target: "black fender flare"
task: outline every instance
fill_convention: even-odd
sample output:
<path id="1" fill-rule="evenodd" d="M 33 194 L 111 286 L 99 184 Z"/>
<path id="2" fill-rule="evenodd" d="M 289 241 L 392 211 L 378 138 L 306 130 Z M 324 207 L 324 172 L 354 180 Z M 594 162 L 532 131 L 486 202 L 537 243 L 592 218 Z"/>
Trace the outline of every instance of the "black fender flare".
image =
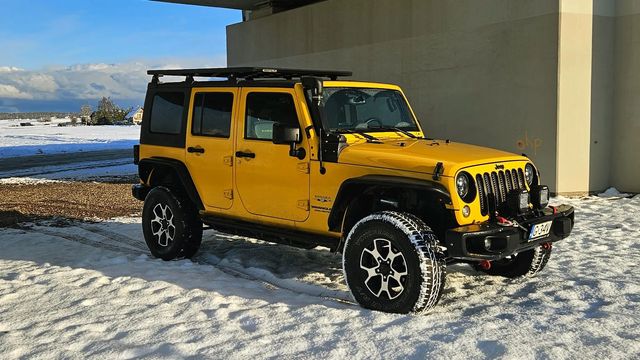
<path id="1" fill-rule="evenodd" d="M 149 184 L 149 179 L 152 175 L 155 169 L 161 169 L 171 171 L 180 182 L 186 194 L 196 207 L 199 210 L 204 210 L 204 206 L 199 195 L 194 183 L 186 166 L 183 162 L 175 159 L 159 157 L 152 157 L 140 160 L 138 166 L 138 171 L 140 178 L 146 186 L 154 186 L 154 184 Z"/>
<path id="2" fill-rule="evenodd" d="M 452 201 L 449 193 L 443 185 L 434 181 L 397 176 L 385 175 L 366 175 L 361 177 L 353 178 L 345 180 L 341 185 L 336 196 L 335 200 L 328 218 L 328 226 L 330 231 L 337 232 L 341 232 L 342 222 L 345 214 L 352 200 L 365 191 L 373 187 L 399 187 L 407 189 L 413 189 L 431 192 L 446 200 L 449 204 Z"/>

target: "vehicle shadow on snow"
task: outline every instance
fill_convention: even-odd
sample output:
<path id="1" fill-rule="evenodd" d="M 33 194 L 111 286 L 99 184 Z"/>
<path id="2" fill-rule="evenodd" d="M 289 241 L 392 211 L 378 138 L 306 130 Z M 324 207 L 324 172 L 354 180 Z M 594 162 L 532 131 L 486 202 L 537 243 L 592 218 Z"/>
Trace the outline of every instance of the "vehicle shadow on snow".
<path id="1" fill-rule="evenodd" d="M 301 305 L 322 303 L 334 307 L 350 306 L 334 300 L 350 301 L 351 297 L 344 281 L 341 256 L 323 248 L 308 250 L 210 231 L 205 231 L 201 248 L 192 260 L 164 261 L 152 258 L 144 242 L 140 224 L 114 221 L 92 223 L 73 221 L 62 223 L 56 218 L 55 222 L 39 221 L 37 225 L 20 226 L 25 235 L 42 234 L 66 241 L 65 249 L 60 249 L 62 254 L 49 254 L 30 251 L 5 251 L 2 257 L 55 265 L 86 268 L 96 270 L 110 277 L 130 276 L 150 281 L 166 281 L 185 289 L 212 290 L 226 296 L 241 296 L 259 299 L 274 302 L 274 287 L 289 291 L 288 295 L 277 296 L 277 300 Z M 465 316 L 480 313 L 489 307 L 486 296 L 499 296 L 518 297 L 514 289 L 507 286 L 511 280 L 485 276 L 464 264 L 448 266 L 447 284 L 439 304 L 432 312 L 450 311 L 458 308 Z M 78 252 L 77 243 L 81 243 L 85 258 L 63 256 L 66 251 Z M 469 297 L 480 293 L 486 294 L 482 302 L 477 304 L 470 303 Z M 238 279 L 236 286 L 229 286 L 229 280 Z M 521 291 L 527 292 L 533 289 L 523 289 L 519 287 Z M 242 283 L 246 279 L 251 286 Z M 90 261 L 96 258 L 100 261 Z"/>

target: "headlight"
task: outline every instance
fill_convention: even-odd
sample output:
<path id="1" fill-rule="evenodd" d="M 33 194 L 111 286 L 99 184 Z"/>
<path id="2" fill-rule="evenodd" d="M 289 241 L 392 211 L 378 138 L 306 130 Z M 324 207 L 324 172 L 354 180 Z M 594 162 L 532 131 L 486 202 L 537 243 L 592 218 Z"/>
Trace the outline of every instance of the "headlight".
<path id="1" fill-rule="evenodd" d="M 471 175 L 466 172 L 462 172 L 457 175 L 456 180 L 456 187 L 458 195 L 466 202 L 469 203 L 473 201 L 475 197 L 475 186 Z"/>
<path id="2" fill-rule="evenodd" d="M 456 181 L 456 185 L 458 194 L 461 198 L 465 198 L 467 195 L 469 191 L 469 180 L 465 173 L 462 173 L 457 176 Z"/>
<path id="3" fill-rule="evenodd" d="M 525 167 L 525 178 L 528 185 L 530 186 L 534 183 L 533 182 L 535 175 L 535 171 L 534 166 L 528 163 Z"/>

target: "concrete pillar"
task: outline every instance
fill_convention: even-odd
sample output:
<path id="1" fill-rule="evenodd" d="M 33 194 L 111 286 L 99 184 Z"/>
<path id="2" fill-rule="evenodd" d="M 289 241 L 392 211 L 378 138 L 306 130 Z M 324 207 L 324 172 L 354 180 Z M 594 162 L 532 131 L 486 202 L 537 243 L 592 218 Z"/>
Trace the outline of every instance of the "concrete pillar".
<path id="1" fill-rule="evenodd" d="M 593 5 L 593 0 L 560 0 L 558 55 L 558 65 L 557 140 L 556 167 L 557 175 L 555 188 L 557 193 L 589 193 L 589 164 L 590 142 L 591 110 L 592 47 L 593 35 L 592 29 Z"/>

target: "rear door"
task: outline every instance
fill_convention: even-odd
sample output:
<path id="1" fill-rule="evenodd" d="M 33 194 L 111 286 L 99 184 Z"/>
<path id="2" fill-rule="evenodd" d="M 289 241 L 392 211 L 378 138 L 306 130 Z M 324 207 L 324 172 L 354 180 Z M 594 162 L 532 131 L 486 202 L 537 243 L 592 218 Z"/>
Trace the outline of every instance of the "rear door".
<path id="1" fill-rule="evenodd" d="M 235 88 L 194 88 L 191 95 L 186 142 L 186 164 L 200 196 L 206 207 L 229 209 L 233 203 L 233 141 L 235 128 L 232 124 L 239 91 Z"/>
<path id="2" fill-rule="evenodd" d="M 302 160 L 289 155 L 289 144 L 273 144 L 272 139 L 273 122 L 277 122 L 301 128 L 301 112 L 293 89 L 242 88 L 242 93 L 237 128 L 238 128 L 236 152 L 236 187 L 241 201 L 246 210 L 253 214 L 282 219 L 301 221 L 307 219 L 309 212 L 309 149 L 308 139 L 304 136 L 296 148 L 305 148 L 307 156 Z"/>

